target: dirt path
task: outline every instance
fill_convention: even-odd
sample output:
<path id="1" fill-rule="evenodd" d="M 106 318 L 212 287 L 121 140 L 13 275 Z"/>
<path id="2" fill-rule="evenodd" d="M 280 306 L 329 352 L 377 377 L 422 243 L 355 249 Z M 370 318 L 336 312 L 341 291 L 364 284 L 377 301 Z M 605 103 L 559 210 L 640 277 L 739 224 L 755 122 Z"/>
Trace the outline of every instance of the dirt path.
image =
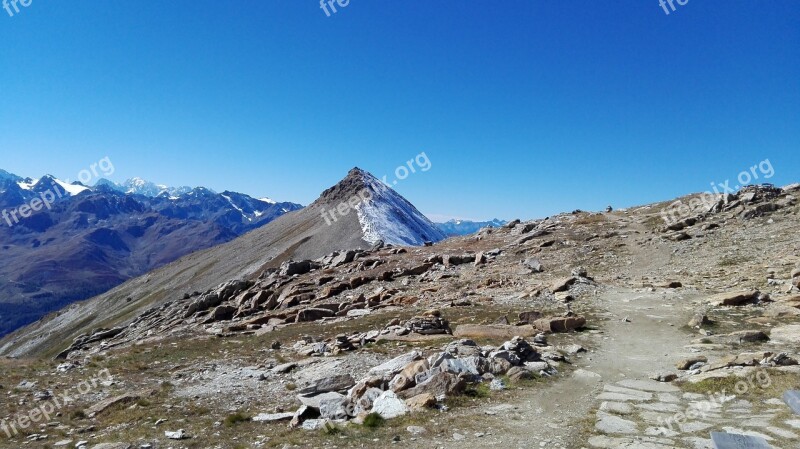
<path id="1" fill-rule="evenodd" d="M 447 441 L 435 441 L 436 447 L 449 448 L 480 447 L 528 448 L 533 447 L 562 448 L 586 448 L 590 437 L 600 434 L 595 428 L 595 411 L 602 401 L 599 396 L 620 381 L 646 381 L 652 373 L 670 369 L 683 354 L 689 336 L 680 328 L 688 319 L 689 312 L 676 305 L 680 300 L 676 293 L 643 293 L 629 290 L 609 289 L 592 302 L 598 314 L 605 321 L 596 324 L 600 331 L 586 332 L 581 336 L 584 346 L 594 348 L 591 352 L 583 354 L 575 360 L 575 372 L 536 389 L 519 390 L 519 398 L 512 402 L 488 405 L 471 411 L 473 415 L 465 414 L 450 422 L 466 424 L 461 429 L 451 428 L 454 438 Z"/>

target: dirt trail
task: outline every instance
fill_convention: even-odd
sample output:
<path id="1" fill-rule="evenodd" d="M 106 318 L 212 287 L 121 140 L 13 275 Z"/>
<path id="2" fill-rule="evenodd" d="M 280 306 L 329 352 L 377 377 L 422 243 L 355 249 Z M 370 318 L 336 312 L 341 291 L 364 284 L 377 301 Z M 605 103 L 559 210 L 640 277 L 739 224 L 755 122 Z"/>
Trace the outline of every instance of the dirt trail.
<path id="1" fill-rule="evenodd" d="M 594 349 L 575 359 L 576 372 L 548 383 L 539 388 L 519 390 L 518 400 L 504 404 L 492 405 L 471 411 L 476 415 L 462 415 L 456 423 L 468 419 L 470 424 L 462 429 L 453 429 L 453 434 L 464 436 L 465 440 L 436 441 L 437 447 L 450 448 L 477 447 L 492 447 L 500 444 L 508 448 L 546 447 L 551 448 L 581 448 L 590 447 L 587 441 L 594 434 L 595 410 L 599 403 L 597 397 L 606 386 L 625 380 L 647 380 L 653 372 L 674 370 L 674 362 L 682 356 L 689 337 L 680 325 L 688 321 L 689 313 L 679 306 L 680 296 L 675 293 L 653 292 L 645 293 L 620 289 L 609 289 L 593 300 L 597 313 L 604 321 L 593 324 L 600 330 L 585 332 L 582 336 L 583 344 Z"/>

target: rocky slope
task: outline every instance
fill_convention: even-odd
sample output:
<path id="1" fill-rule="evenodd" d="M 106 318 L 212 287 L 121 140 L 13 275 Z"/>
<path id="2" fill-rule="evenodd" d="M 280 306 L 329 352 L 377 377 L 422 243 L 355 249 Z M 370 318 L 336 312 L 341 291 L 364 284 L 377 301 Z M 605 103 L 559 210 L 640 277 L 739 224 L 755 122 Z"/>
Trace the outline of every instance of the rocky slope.
<path id="1" fill-rule="evenodd" d="M 107 319 L 73 340 L 65 333 L 38 347 L 31 335 L 62 332 L 57 317 L 4 346 L 61 355 L 59 360 L 12 360 L 0 365 L 3 380 L 16 388 L 0 406 L 6 416 L 18 416 L 46 390 L 65 390 L 106 370 L 113 380 L 78 398 L 76 404 L 50 425 L 0 444 L 83 439 L 88 447 L 105 443 L 159 447 L 379 447 L 509 447 L 694 449 L 711 447 L 710 431 L 756 435 L 777 449 L 797 447 L 799 424 L 781 398 L 785 390 L 800 387 L 798 343 L 800 339 L 800 208 L 795 185 L 781 190 L 766 185 L 708 199 L 695 195 L 672 202 L 601 213 L 573 212 L 539 220 L 520 222 L 423 247 L 371 246 L 267 265 L 207 287 L 186 288 L 162 302 L 123 319 Z M 703 413 L 684 418 L 696 406 Z M 154 273 L 149 282 L 165 285 Z"/>

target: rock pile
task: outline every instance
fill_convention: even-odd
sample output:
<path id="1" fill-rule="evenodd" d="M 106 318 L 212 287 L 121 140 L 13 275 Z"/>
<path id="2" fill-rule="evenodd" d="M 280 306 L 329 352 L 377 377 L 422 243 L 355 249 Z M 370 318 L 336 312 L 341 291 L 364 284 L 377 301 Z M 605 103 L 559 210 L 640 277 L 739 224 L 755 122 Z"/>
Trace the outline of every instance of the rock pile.
<path id="1" fill-rule="evenodd" d="M 320 379 L 303 388 L 298 396 L 301 406 L 294 414 L 259 415 L 258 421 L 290 421 L 290 426 L 306 429 L 318 429 L 329 423 L 362 422 L 369 413 L 376 413 L 386 420 L 428 408 L 440 407 L 446 398 L 463 393 L 485 382 L 491 389 L 504 389 L 507 381 L 513 382 L 534 377 L 555 375 L 560 362 L 565 360 L 564 355 L 547 345 L 546 337 L 537 337 L 533 346 L 521 337 L 516 337 L 497 347 L 480 347 L 473 340 L 464 339 L 451 342 L 440 351 L 427 356 L 417 351 L 406 353 L 371 369 L 368 376 L 357 382 L 347 375 Z"/>

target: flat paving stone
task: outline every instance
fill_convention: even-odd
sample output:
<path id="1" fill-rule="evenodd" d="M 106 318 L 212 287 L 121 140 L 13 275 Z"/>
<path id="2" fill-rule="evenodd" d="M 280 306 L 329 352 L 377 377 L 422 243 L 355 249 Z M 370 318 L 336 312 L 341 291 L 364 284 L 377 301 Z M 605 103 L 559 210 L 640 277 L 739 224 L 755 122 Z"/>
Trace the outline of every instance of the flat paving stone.
<path id="1" fill-rule="evenodd" d="M 653 411 L 658 412 L 672 413 L 676 413 L 682 410 L 678 404 L 664 403 L 653 403 L 637 404 L 636 407 L 640 409 Z"/>
<path id="2" fill-rule="evenodd" d="M 680 403 L 680 398 L 675 395 L 671 393 L 659 393 L 658 395 L 658 399 L 660 402 L 671 403 Z"/>
<path id="3" fill-rule="evenodd" d="M 729 434 L 734 434 L 739 436 L 748 437 L 753 437 L 757 439 L 762 439 L 766 441 L 771 441 L 775 440 L 771 436 L 761 433 L 753 431 L 746 431 L 741 429 L 730 427 L 725 427 L 722 429 Z M 755 448 L 759 448 L 759 446 L 755 446 Z M 742 446 L 746 448 L 749 446 Z M 719 448 L 722 449 L 727 449 L 725 448 Z"/>
<path id="4" fill-rule="evenodd" d="M 618 393 L 606 392 L 601 394 L 597 398 L 598 400 L 605 401 L 625 402 L 634 401 L 645 401 L 650 400 L 637 396 Z"/>
<path id="5" fill-rule="evenodd" d="M 606 401 L 600 405 L 600 410 L 606 412 L 621 415 L 629 415 L 634 413 L 634 408 L 630 404 L 618 402 Z"/>
<path id="6" fill-rule="evenodd" d="M 787 420 L 785 423 L 790 426 L 796 429 L 800 429 L 800 420 Z"/>
<path id="7" fill-rule="evenodd" d="M 695 421 L 687 423 L 683 424 L 680 424 L 680 428 L 683 433 L 695 433 L 706 430 L 714 426 L 713 425 L 700 421 Z"/>
<path id="8" fill-rule="evenodd" d="M 613 415 L 600 412 L 597 414 L 598 420 L 596 423 L 595 428 L 599 431 L 606 434 L 626 434 L 630 435 L 638 433 L 638 427 L 636 423 Z"/>
<path id="9" fill-rule="evenodd" d="M 764 438 L 761 438 L 757 436 L 728 433 L 712 432 L 711 435 L 714 449 L 771 449 L 771 447 Z"/>
<path id="10" fill-rule="evenodd" d="M 800 391 L 788 391 L 784 394 L 783 398 L 785 402 L 792 410 L 796 414 L 800 415 Z"/>
<path id="11" fill-rule="evenodd" d="M 653 436 L 668 437 L 670 438 L 679 436 L 680 434 L 679 432 L 663 427 L 660 426 L 656 427 L 650 427 L 646 428 L 644 434 L 648 436 Z"/>
<path id="12" fill-rule="evenodd" d="M 653 394 L 649 392 L 633 389 L 611 385 L 604 385 L 604 392 L 607 392 L 623 394 L 631 396 L 639 397 L 645 400 L 652 400 Z"/>
<path id="13" fill-rule="evenodd" d="M 773 426 L 767 426 L 763 428 L 766 431 L 778 436 L 778 437 L 786 439 L 798 439 L 798 435 L 795 433 L 788 430 Z"/>
<path id="14" fill-rule="evenodd" d="M 690 437 L 683 440 L 688 448 L 695 449 L 714 449 L 712 441 L 708 439 L 696 437 Z"/>
<path id="15" fill-rule="evenodd" d="M 677 393 L 681 391 L 679 387 L 666 383 L 658 382 L 650 380 L 639 380 L 627 379 L 616 383 L 617 385 L 628 388 L 659 393 Z"/>

